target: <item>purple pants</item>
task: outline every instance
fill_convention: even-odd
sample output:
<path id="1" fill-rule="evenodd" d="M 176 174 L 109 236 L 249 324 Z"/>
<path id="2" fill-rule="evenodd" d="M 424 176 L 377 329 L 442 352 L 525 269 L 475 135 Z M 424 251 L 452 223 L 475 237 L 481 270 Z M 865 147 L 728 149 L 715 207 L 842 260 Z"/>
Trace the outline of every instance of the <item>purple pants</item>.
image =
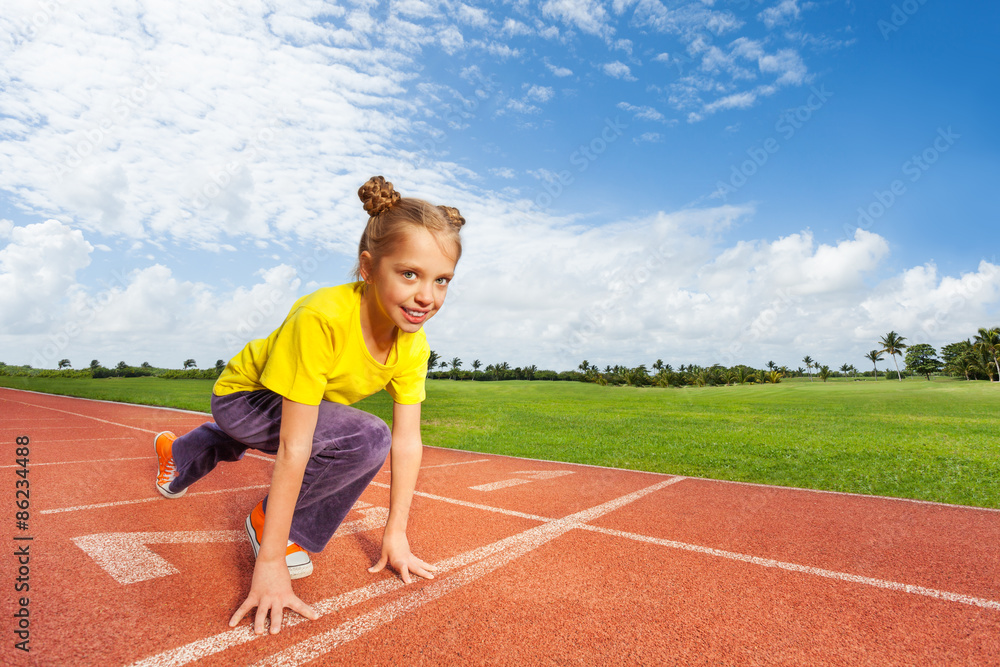
<path id="1" fill-rule="evenodd" d="M 391 434 L 385 422 L 373 415 L 348 406 L 323 400 L 320 405 L 311 456 L 305 470 L 288 537 L 307 551 L 318 552 L 323 549 L 354 504 L 382 466 L 390 450 Z M 215 423 L 208 422 L 174 441 L 172 453 L 178 474 L 169 487 L 174 491 L 186 488 L 209 473 L 221 461 L 237 461 L 249 447 L 272 455 L 278 451 L 283 397 L 266 389 L 212 397 L 211 406 Z"/>

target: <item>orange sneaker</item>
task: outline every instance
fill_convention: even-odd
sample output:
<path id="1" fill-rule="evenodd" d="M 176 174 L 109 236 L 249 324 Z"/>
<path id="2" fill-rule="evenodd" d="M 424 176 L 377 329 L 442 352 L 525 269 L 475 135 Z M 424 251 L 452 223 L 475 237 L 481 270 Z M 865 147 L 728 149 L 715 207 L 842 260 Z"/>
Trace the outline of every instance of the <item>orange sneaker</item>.
<path id="1" fill-rule="evenodd" d="M 186 488 L 176 492 L 170 492 L 170 484 L 176 477 L 176 471 L 172 455 L 172 445 L 176 437 L 174 433 L 167 431 L 156 434 L 154 441 L 154 447 L 158 460 L 158 471 L 156 485 L 161 494 L 168 498 L 178 498 L 186 494 Z"/>
<path id="2" fill-rule="evenodd" d="M 292 580 L 309 576 L 313 571 L 313 566 L 308 553 L 290 539 L 287 543 L 285 560 Z M 259 555 L 265 520 L 265 515 L 263 507 L 263 500 L 255 506 L 245 522 L 246 528 L 255 557 Z"/>

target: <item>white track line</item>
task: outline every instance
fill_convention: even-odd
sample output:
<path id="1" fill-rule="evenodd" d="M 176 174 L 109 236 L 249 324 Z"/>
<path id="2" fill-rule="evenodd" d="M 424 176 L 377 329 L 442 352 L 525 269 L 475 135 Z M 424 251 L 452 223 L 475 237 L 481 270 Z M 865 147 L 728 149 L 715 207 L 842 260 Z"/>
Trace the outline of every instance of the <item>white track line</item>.
<path id="1" fill-rule="evenodd" d="M 521 479 L 517 478 L 510 478 L 512 479 L 503 480 L 491 483 L 468 487 L 471 490 L 484 492 L 488 492 L 510 487 L 530 483 L 532 480 Z"/>
<path id="2" fill-rule="evenodd" d="M 97 509 L 101 508 L 168 500 L 167 498 L 160 496 L 139 499 L 110 502 L 79 506 L 41 510 L 39 514 L 51 514 L 75 511 Z M 188 494 L 184 497 L 189 497 L 225 493 L 264 488 L 269 488 L 269 484 L 217 490 L 213 491 L 195 492 Z"/>
<path id="3" fill-rule="evenodd" d="M 899 497 L 887 496 L 805 488 L 789 486 L 707 478 L 686 475 L 685 477 L 691 480 L 758 487 L 764 489 L 774 489 L 862 498 L 889 501 L 895 501 L 959 509 L 1000 513 L 1000 508 L 987 508 L 971 505 L 964 505 Z M 550 460 L 490 453 L 491 457 L 512 459 L 522 461 L 530 461 L 549 464 L 554 464 L 615 471 L 636 474 L 658 476 L 671 476 L 672 474 L 592 464 L 588 464 L 566 461 Z M 425 444 L 424 447 L 449 452 L 457 451 L 449 448 Z"/>
<path id="4" fill-rule="evenodd" d="M 420 470 L 425 470 L 434 468 L 447 467 L 470 464 L 473 463 L 488 462 L 490 459 L 476 459 L 476 460 L 456 462 L 453 463 L 439 464 L 427 466 L 421 466 Z M 380 473 L 387 474 L 391 473 L 391 469 L 385 469 L 380 471 Z"/>
<path id="5" fill-rule="evenodd" d="M 76 537 L 71 540 L 102 569 L 120 584 L 127 585 L 180 573 L 178 569 L 161 556 L 148 548 L 149 544 L 181 544 L 227 542 L 247 542 L 246 530 L 216 530 L 212 531 L 137 532 L 100 533 Z"/>
<path id="6" fill-rule="evenodd" d="M 120 458 L 102 459 L 50 462 L 40 463 L 32 462 L 30 465 L 31 469 L 38 466 L 57 465 L 95 463 L 101 463 L 121 461 L 142 460 L 148 460 L 152 458 L 146 455 L 142 457 L 132 457 Z M 20 467 L 16 465 L 0 465 L 0 469 Z"/>
<path id="7" fill-rule="evenodd" d="M 18 403 L 36 408 L 58 412 L 91 420 L 135 430 L 147 433 L 154 434 L 159 432 L 129 425 L 102 419 L 88 415 L 35 404 L 27 403 L 20 401 L 14 401 L 10 399 L 2 399 L 9 402 Z"/>
<path id="8" fill-rule="evenodd" d="M 474 463 L 487 462 L 490 460 L 488 459 L 476 459 L 476 460 L 456 462 L 443 464 L 439 464 L 427 466 L 422 466 L 420 470 L 432 469 L 434 468 L 447 467 L 470 464 Z"/>
<path id="9" fill-rule="evenodd" d="M 118 406 L 124 406 L 143 409 L 152 409 L 191 414 L 201 416 L 209 416 L 208 413 L 171 407 L 122 402 L 65 395 L 4 387 L 0 387 L 0 393 L 4 390 L 27 393 L 41 396 L 100 403 Z M 38 407 L 43 407 L 36 404 L 26 404 L 31 405 Z M 0 398 L 0 400 L 12 400 L 10 399 Z"/>
<path id="10" fill-rule="evenodd" d="M 1000 513 L 1000 508 L 986 508 L 969 505 L 962 505 L 915 499 L 804 488 L 778 485 L 686 476 L 688 479 L 758 487 L 766 489 L 782 489 L 810 493 L 826 494 L 930 505 L 959 509 Z M 149 408 L 208 417 L 212 416 L 206 413 L 168 407 L 143 405 L 67 396 L 17 389 L 0 387 L 0 392 L 6 390 L 67 399 L 103 403 L 114 405 L 141 408 Z M 670 476 L 670 473 L 662 473 L 590 464 L 562 461 L 556 461 L 498 454 L 490 454 L 491 457 L 507 458 L 525 461 L 535 461 L 543 463 L 575 466 L 639 474 L 661 476 Z M 33 407 L 49 409 L 70 414 L 78 414 L 0 397 L 0 401 L 10 401 Z M 424 444 L 425 448 L 435 449 L 447 452 L 464 451 Z M 108 423 L 130 428 L 134 427 L 112 422 Z M 148 433 L 160 432 L 137 429 Z"/>
<path id="11" fill-rule="evenodd" d="M 254 667 L 276 666 L 293 667 L 321 657 L 338 646 L 351 641 L 405 614 L 415 611 L 427 603 L 437 599 L 490 573 L 566 533 L 584 522 L 592 520 L 618 509 L 664 487 L 682 480 L 682 477 L 661 482 L 608 502 L 528 530 L 500 541 L 493 554 L 472 564 L 455 575 L 426 585 L 372 611 L 350 620 L 331 630 L 310 638 L 256 663 Z"/>
<path id="12" fill-rule="evenodd" d="M 743 554 L 616 530 L 582 524 L 579 528 L 595 532 L 668 547 L 685 550 L 766 567 L 804 573 L 827 578 L 955 602 L 996 610 L 1000 610 L 1000 602 L 966 595 L 895 582 L 834 571 Z"/>
<path id="13" fill-rule="evenodd" d="M 461 506 L 523 518 L 529 519 L 537 521 L 548 522 L 556 520 L 549 517 L 545 517 L 487 505 L 449 498 L 424 492 L 415 491 L 414 495 Z M 370 486 L 376 486 L 381 488 L 390 489 L 390 485 L 373 481 Z"/>
<path id="14" fill-rule="evenodd" d="M 57 440 L 43 439 L 37 438 L 31 434 L 31 446 L 45 445 L 63 443 L 105 442 L 112 440 L 121 440 L 134 441 L 135 437 L 112 437 L 90 438 L 73 438 Z"/>
<path id="15" fill-rule="evenodd" d="M 181 667 L 232 647 L 268 636 L 253 634 L 252 625 L 242 625 L 231 630 L 135 662 L 128 667 Z M 506 555 L 513 544 L 523 546 L 539 541 L 532 537 L 539 528 L 533 528 L 521 533 L 449 558 L 436 563 L 438 578 L 447 572 L 484 560 Z M 313 604 L 313 608 L 320 617 L 389 593 L 405 586 L 399 578 L 393 577 Z M 670 484 L 680 481 L 685 478 L 674 478 L 582 512 L 558 520 L 542 519 L 550 523 L 540 528 L 556 523 L 560 525 L 560 534 L 574 527 L 576 523 L 569 523 L 575 516 L 583 520 L 590 520 Z M 283 627 L 291 627 L 307 620 L 295 614 L 288 614 L 283 620 Z M 486 570 L 471 576 L 464 573 L 460 585 L 486 574 Z M 413 595 L 419 596 L 431 586 L 426 586 L 415 590 Z M 535 545 L 539 546 L 558 535 L 551 536 Z M 495 570 L 503 563 L 497 563 L 487 571 Z M 265 664 L 272 664 L 271 659 L 265 660 Z"/>

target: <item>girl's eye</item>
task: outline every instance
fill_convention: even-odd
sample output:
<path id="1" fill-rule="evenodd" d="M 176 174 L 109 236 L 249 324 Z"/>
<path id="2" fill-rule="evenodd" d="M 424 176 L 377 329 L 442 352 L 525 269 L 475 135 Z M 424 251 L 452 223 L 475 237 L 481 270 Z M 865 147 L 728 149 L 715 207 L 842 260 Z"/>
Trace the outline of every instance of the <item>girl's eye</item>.
<path id="1" fill-rule="evenodd" d="M 436 279 L 436 283 L 439 285 L 448 285 L 450 281 L 448 280 L 450 279 L 446 278 L 443 277 L 441 278 Z"/>
<path id="2" fill-rule="evenodd" d="M 411 271 L 404 271 L 402 274 L 404 278 L 408 279 L 412 279 L 416 276 L 415 272 Z"/>

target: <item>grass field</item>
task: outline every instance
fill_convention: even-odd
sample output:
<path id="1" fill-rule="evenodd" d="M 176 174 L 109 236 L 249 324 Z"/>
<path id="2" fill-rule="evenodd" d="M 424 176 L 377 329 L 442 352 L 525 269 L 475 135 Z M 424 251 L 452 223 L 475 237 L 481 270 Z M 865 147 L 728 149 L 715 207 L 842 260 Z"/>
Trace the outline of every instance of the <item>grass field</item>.
<path id="1" fill-rule="evenodd" d="M 678 389 L 607 387 L 575 382 L 481 382 L 428 381 L 428 399 L 423 408 L 424 444 L 477 451 L 694 476 L 899 497 L 1000 508 L 999 384 L 909 379 L 905 381 L 827 382 L 787 381 L 777 385 Z M 212 381 L 145 378 L 85 380 L 0 377 L 0 386 L 207 411 Z M 392 402 L 384 392 L 362 402 L 357 406 L 389 419 Z"/>

